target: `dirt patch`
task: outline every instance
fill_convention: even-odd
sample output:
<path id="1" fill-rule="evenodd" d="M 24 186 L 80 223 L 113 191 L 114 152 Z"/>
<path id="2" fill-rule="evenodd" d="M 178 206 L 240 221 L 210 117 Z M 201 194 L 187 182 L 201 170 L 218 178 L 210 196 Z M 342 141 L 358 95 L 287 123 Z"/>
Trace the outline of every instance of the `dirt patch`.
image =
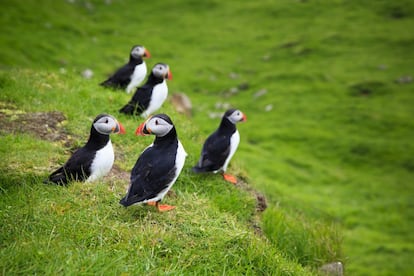
<path id="1" fill-rule="evenodd" d="M 114 181 L 120 181 L 126 183 L 126 187 L 128 187 L 130 180 L 130 173 L 121 169 L 118 165 L 114 164 L 110 172 L 106 177 Z"/>
<path id="2" fill-rule="evenodd" d="M 11 105 L 0 103 L 0 133 L 7 134 L 27 133 L 33 135 L 39 139 L 51 141 L 64 141 L 65 145 L 69 145 L 72 144 L 67 131 L 63 128 L 62 124 L 66 119 L 63 113 L 58 111 L 44 112 L 33 112 L 35 113 L 26 112 L 16 109 Z"/>
<path id="3" fill-rule="evenodd" d="M 250 221 L 250 225 L 252 228 L 255 234 L 259 236 L 264 237 L 264 234 L 262 229 L 260 226 L 260 213 L 264 212 L 267 208 L 267 204 L 266 197 L 248 184 L 247 180 L 242 177 L 239 176 L 238 179 L 236 186 L 237 187 L 251 194 L 256 200 L 256 206 L 255 213 L 251 220 Z"/>
<path id="4" fill-rule="evenodd" d="M 256 200 L 256 212 L 260 213 L 266 210 L 267 206 L 267 202 L 265 196 L 251 187 L 247 182 L 246 180 L 241 177 L 239 177 L 236 186 L 248 192 L 254 196 Z"/>

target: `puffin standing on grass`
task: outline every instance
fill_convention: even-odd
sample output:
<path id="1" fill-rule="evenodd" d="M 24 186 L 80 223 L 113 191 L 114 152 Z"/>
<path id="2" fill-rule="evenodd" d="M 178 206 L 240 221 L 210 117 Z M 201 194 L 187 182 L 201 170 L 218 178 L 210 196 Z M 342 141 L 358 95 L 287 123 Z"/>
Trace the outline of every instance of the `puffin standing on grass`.
<path id="1" fill-rule="evenodd" d="M 124 198 L 120 199 L 120 204 L 126 207 L 134 204 L 145 203 L 156 206 L 158 211 L 162 212 L 172 210 L 176 206 L 165 205 L 161 205 L 160 202 L 175 182 L 182 170 L 187 154 L 177 137 L 177 133 L 172 121 L 166 114 L 159 114 L 151 117 L 139 126 L 136 131 L 136 135 L 145 135 L 152 134 L 156 136 L 155 141 L 142 152 L 131 172 L 130 183 L 127 193 Z"/>
<path id="2" fill-rule="evenodd" d="M 74 152 L 67 162 L 61 167 L 52 173 L 46 181 L 47 184 L 51 182 L 60 185 L 65 185 L 72 181 L 81 181 L 92 182 L 108 174 L 111 169 L 114 162 L 114 153 L 109 134 L 114 133 L 125 133 L 124 127 L 111 115 L 103 114 L 99 114 L 95 119 L 92 124 L 89 138 L 86 145 Z"/>
<path id="3" fill-rule="evenodd" d="M 196 165 L 192 168 L 194 172 L 198 173 L 207 172 L 214 172 L 212 173 L 222 172 L 223 178 L 227 181 L 236 184 L 238 179 L 234 176 L 226 173 L 227 167 L 231 159 L 236 151 L 240 141 L 240 136 L 238 131 L 236 128 L 236 123 L 246 121 L 246 116 L 240 110 L 234 109 L 228 109 L 225 113 L 217 130 L 208 137 L 203 146 L 200 159 Z"/>
<path id="4" fill-rule="evenodd" d="M 157 63 L 152 69 L 151 73 L 148 78 L 146 83 L 141 87 L 138 88 L 130 101 L 123 107 L 119 111 L 119 112 L 130 115 L 140 115 L 146 119 L 150 114 L 159 109 L 168 96 L 168 89 L 166 79 L 171 80 L 172 78 L 172 74 L 170 70 L 168 65 L 163 63 Z"/>
<path id="5" fill-rule="evenodd" d="M 135 89 L 144 80 L 147 73 L 147 67 L 145 62 L 143 59 L 144 57 L 149 58 L 151 56 L 148 50 L 144 46 L 136 45 L 132 47 L 130 54 L 129 62 L 117 70 L 113 75 L 99 85 L 107 87 L 126 89 L 126 92 L 129 93 Z"/>

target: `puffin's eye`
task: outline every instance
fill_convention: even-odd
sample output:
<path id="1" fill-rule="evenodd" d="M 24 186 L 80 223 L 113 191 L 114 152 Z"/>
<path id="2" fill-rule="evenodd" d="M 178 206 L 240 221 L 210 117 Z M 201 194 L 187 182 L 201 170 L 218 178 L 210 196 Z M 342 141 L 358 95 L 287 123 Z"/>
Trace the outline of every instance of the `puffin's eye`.
<path id="1" fill-rule="evenodd" d="M 155 123 L 157 126 L 159 124 L 158 120 L 156 120 Z"/>
<path id="2" fill-rule="evenodd" d="M 105 123 L 108 123 L 110 121 L 107 119 L 106 118 Z"/>

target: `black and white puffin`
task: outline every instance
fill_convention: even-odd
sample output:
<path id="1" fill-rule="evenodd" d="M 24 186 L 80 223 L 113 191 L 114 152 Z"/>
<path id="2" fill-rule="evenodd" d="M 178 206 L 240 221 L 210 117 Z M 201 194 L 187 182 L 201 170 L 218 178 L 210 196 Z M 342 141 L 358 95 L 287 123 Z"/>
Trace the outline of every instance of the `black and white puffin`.
<path id="1" fill-rule="evenodd" d="M 145 78 L 147 73 L 147 67 L 145 62 L 142 58 L 150 58 L 150 53 L 144 46 L 136 45 L 132 47 L 130 54 L 129 62 L 117 70 L 113 75 L 99 85 L 110 87 L 123 89 L 126 89 L 126 92 L 129 93 L 139 86 Z"/>
<path id="2" fill-rule="evenodd" d="M 168 95 L 168 87 L 166 81 L 166 79 L 172 80 L 172 74 L 170 70 L 168 65 L 163 63 L 157 63 L 152 69 L 151 73 L 148 78 L 146 83 L 141 87 L 138 88 L 132 98 L 124 107 L 120 109 L 120 112 L 130 115 L 140 115 L 146 119 L 150 114 L 159 109 L 166 99 Z"/>
<path id="3" fill-rule="evenodd" d="M 61 185 L 65 185 L 71 181 L 81 181 L 92 182 L 108 174 L 111 169 L 114 162 L 114 153 L 109 134 L 114 133 L 125 133 L 124 127 L 111 115 L 103 114 L 99 114 L 95 119 L 92 124 L 89 138 L 85 146 L 76 150 L 64 165 L 52 173 L 46 182 L 50 182 Z"/>
<path id="4" fill-rule="evenodd" d="M 151 205 L 155 205 L 160 212 L 168 211 L 175 208 L 175 206 L 165 205 L 161 205 L 160 202 L 175 182 L 181 172 L 184 165 L 187 154 L 177 137 L 177 133 L 172 121 L 166 114 L 157 114 L 148 119 L 137 128 L 136 135 L 145 135 L 152 134 L 156 136 L 154 142 L 143 151 L 136 162 L 131 172 L 129 188 L 125 197 L 120 200 L 120 204 L 126 207 L 134 204 L 145 203 Z"/>
<path id="5" fill-rule="evenodd" d="M 214 173 L 221 172 L 225 180 L 234 184 L 237 184 L 237 178 L 234 176 L 226 173 L 227 167 L 231 159 L 236 151 L 240 141 L 240 136 L 235 123 L 246 121 L 246 116 L 240 110 L 234 109 L 228 109 L 225 113 L 217 130 L 208 137 L 205 142 L 202 149 L 201 156 L 197 164 L 193 167 L 193 171 L 197 173 L 208 172 L 212 172 Z"/>

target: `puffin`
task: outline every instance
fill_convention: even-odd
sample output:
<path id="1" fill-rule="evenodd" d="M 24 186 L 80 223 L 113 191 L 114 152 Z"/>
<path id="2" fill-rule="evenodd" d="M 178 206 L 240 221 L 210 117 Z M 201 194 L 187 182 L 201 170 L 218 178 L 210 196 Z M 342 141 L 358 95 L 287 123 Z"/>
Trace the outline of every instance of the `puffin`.
<path id="1" fill-rule="evenodd" d="M 226 173 L 227 167 L 229 163 L 236 151 L 240 141 L 240 136 L 235 123 L 247 121 L 246 115 L 237 109 L 229 109 L 224 114 L 218 129 L 209 136 L 204 143 L 198 163 L 192 168 L 193 172 L 198 173 L 209 172 L 216 173 L 221 172 L 225 180 L 233 184 L 237 184 L 237 178 L 230 174 Z"/>
<path id="2" fill-rule="evenodd" d="M 117 121 L 113 116 L 106 114 L 99 114 L 94 120 L 91 127 L 89 139 L 85 145 L 74 152 L 67 162 L 51 174 L 45 182 L 46 183 L 52 183 L 60 185 L 66 185 L 71 181 L 92 182 L 108 174 L 111 169 L 114 162 L 114 153 L 109 134 L 114 133 L 119 133 L 124 134 L 125 130 L 122 124 Z"/>
<path id="3" fill-rule="evenodd" d="M 168 65 L 163 63 L 157 63 L 152 69 L 151 73 L 148 78 L 146 82 L 143 86 L 138 88 L 133 96 L 129 102 L 123 107 L 119 111 L 119 112 L 130 115 L 140 115 L 144 118 L 146 118 L 151 114 L 160 108 L 163 103 L 166 99 L 168 95 L 168 89 L 166 80 L 172 80 L 172 74 Z"/>
<path id="4" fill-rule="evenodd" d="M 129 62 L 117 70 L 116 69 L 115 73 L 106 80 L 99 85 L 107 87 L 126 89 L 126 92 L 129 93 L 133 91 L 139 85 L 140 85 L 145 78 L 147 73 L 147 67 L 145 62 L 142 58 L 149 58 L 151 57 L 150 53 L 144 46 L 140 45 L 136 45 L 132 47 L 130 53 Z"/>
<path id="5" fill-rule="evenodd" d="M 177 179 L 183 168 L 187 154 L 183 146 L 177 136 L 176 128 L 168 115 L 164 114 L 158 114 L 148 118 L 146 121 L 139 125 L 135 133 L 137 135 L 145 136 L 150 134 L 155 135 L 155 141 L 145 149 L 138 158 L 131 172 L 130 180 L 130 184 L 126 195 L 120 200 L 120 204 L 126 207 L 136 204 L 147 204 L 156 207 L 158 211 L 163 212 L 171 210 L 176 207 L 160 203 Z"/>

